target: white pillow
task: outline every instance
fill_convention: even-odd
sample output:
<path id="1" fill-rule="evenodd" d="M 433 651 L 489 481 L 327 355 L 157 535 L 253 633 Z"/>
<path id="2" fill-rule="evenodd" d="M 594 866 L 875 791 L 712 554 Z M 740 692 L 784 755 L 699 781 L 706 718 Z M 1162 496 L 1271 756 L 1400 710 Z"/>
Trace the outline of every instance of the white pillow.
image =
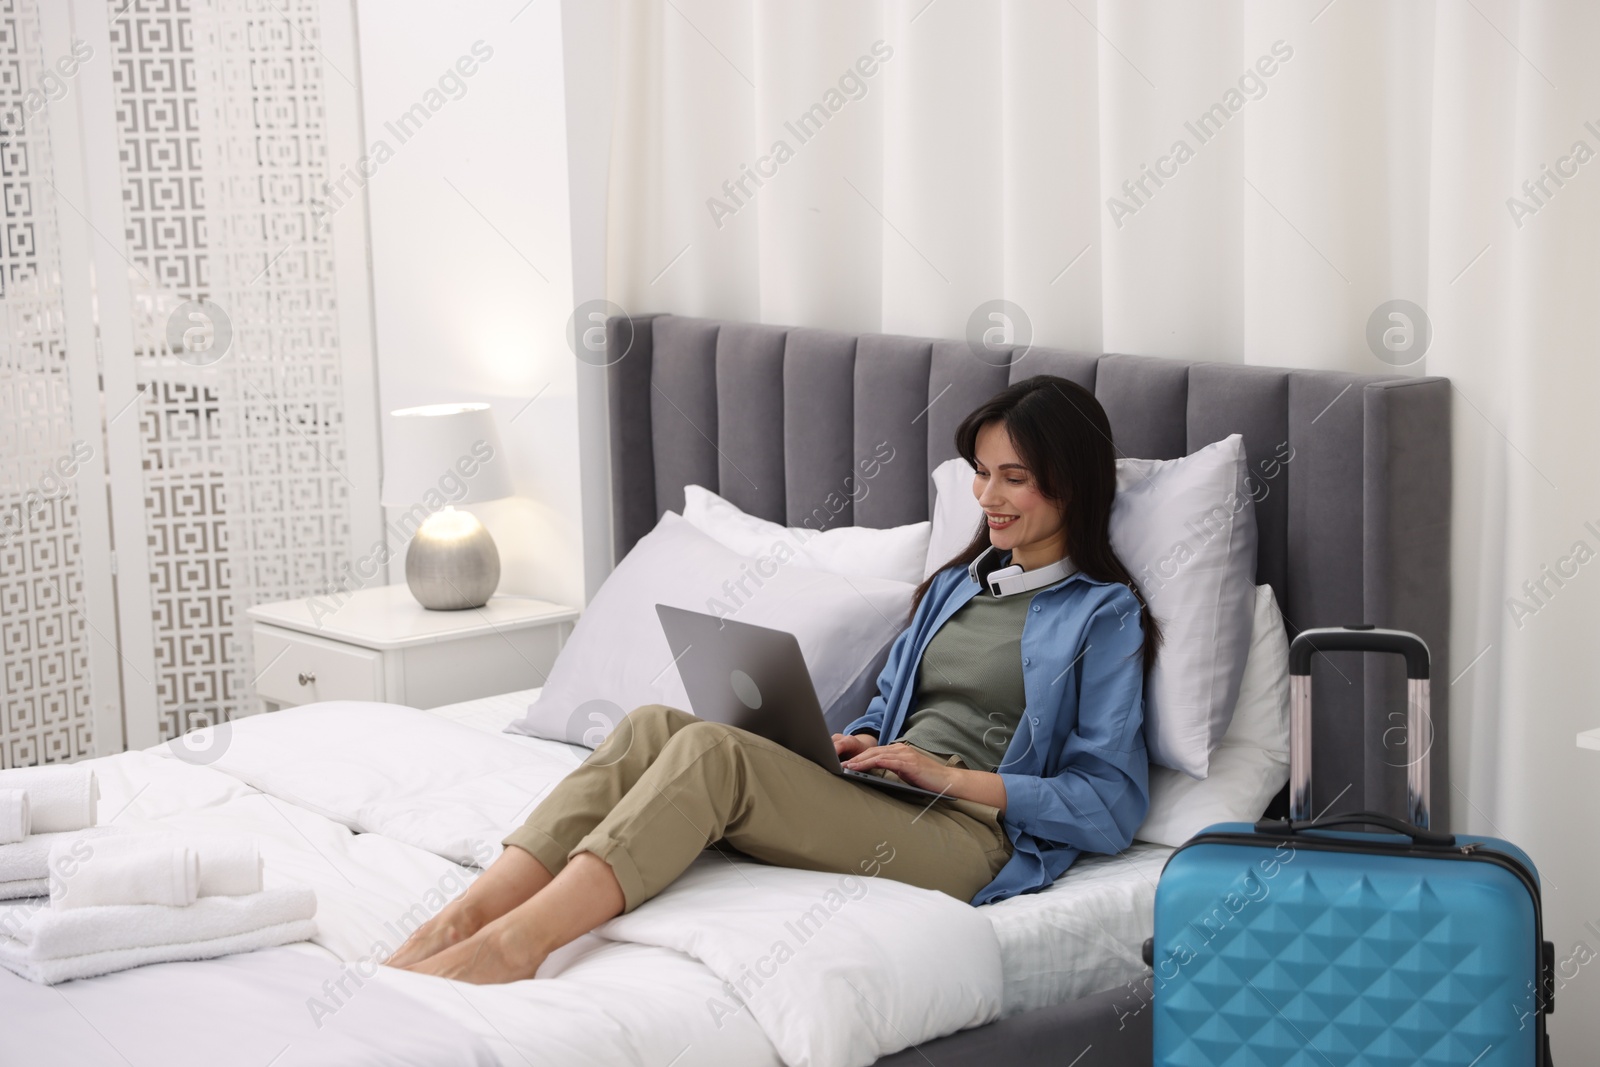
<path id="1" fill-rule="evenodd" d="M 964 548 L 977 532 L 983 520 L 982 511 L 973 492 L 974 469 L 964 458 L 957 457 L 940 464 L 932 473 L 935 490 L 932 524 L 923 572 L 924 578 L 932 575 Z"/>
<path id="2" fill-rule="evenodd" d="M 1269 585 L 1256 588 L 1253 632 L 1237 704 L 1226 734 L 1211 755 L 1210 774 L 1200 782 L 1167 767 L 1150 767 L 1150 808 L 1134 839 L 1177 847 L 1206 826 L 1218 822 L 1252 822 L 1260 818 L 1270 802 L 1287 781 L 1289 760 L 1289 709 L 1288 644 L 1282 620 Z"/>
<path id="3" fill-rule="evenodd" d="M 685 486 L 684 520 L 723 545 L 745 556 L 774 555 L 780 542 L 788 545 L 796 564 L 851 577 L 869 577 L 918 584 L 922 577 L 920 570 L 927 552 L 931 523 L 926 521 L 886 529 L 846 526 L 820 532 L 804 527 L 788 527 L 749 514 L 713 492 L 698 485 Z"/>
<path id="4" fill-rule="evenodd" d="M 1203 780 L 1208 772 L 1209 756 L 1228 728 L 1250 640 L 1257 538 L 1252 500 L 1245 486 L 1246 466 L 1242 438 L 1236 434 L 1176 460 L 1117 460 L 1118 487 L 1110 522 L 1111 545 L 1133 576 L 1163 631 L 1164 643 L 1145 687 L 1145 735 L 1151 761 Z M 957 457 L 934 470 L 937 497 L 926 567 L 937 568 L 958 551 L 977 530 L 982 514 L 971 491 L 972 466 Z"/>
<path id="5" fill-rule="evenodd" d="M 697 530 L 675 512 L 667 511 L 652 532 L 641 538 L 596 592 L 558 656 L 539 695 L 524 718 L 505 728 L 510 732 L 595 747 L 628 712 L 643 704 L 660 703 L 692 712 L 655 608 L 659 602 L 793 633 L 798 640 L 820 702 L 834 731 L 865 712 L 892 641 L 905 626 L 913 587 L 910 583 L 842 576 L 798 565 L 784 550 L 754 558 L 735 553 Z"/>
<path id="6" fill-rule="evenodd" d="M 1152 762 L 1201 779 L 1208 773 L 1209 755 L 1226 733 L 1237 699 L 1252 632 L 1257 538 L 1253 502 L 1245 484 L 1247 469 L 1242 437 L 1236 434 L 1174 461 L 1127 459 L 1117 461 L 1118 489 L 1112 508 L 1110 534 L 1113 547 L 1133 575 L 1163 631 L 1164 644 L 1145 687 L 1146 740 Z"/>

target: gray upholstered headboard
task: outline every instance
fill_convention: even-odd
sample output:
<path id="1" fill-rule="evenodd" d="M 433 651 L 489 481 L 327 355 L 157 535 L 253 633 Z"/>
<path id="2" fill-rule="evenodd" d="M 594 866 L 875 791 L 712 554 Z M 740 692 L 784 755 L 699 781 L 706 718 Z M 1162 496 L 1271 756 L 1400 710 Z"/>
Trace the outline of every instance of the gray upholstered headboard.
<path id="1" fill-rule="evenodd" d="M 682 510 L 685 484 L 705 484 L 750 513 L 792 525 L 888 527 L 930 517 L 933 467 L 955 455 L 952 432 L 963 416 L 1009 382 L 1040 373 L 1058 374 L 1090 388 L 1108 411 L 1119 456 L 1176 458 L 1235 432 L 1242 433 L 1254 477 L 1259 538 L 1257 581 L 1272 585 L 1292 634 L 1302 628 L 1363 622 L 1418 632 L 1433 651 L 1432 821 L 1436 829 L 1449 827 L 1448 651 L 1451 463 L 1450 389 L 1447 379 L 1365 375 L 1030 348 L 1019 361 L 973 355 L 966 342 L 824 331 L 663 315 L 610 322 L 608 384 L 615 549 L 618 559 L 669 509 Z M 1404 765 L 1412 756 L 1405 730 L 1403 673 L 1391 658 L 1344 653 L 1316 658 L 1312 810 L 1378 809 L 1404 816 Z"/>

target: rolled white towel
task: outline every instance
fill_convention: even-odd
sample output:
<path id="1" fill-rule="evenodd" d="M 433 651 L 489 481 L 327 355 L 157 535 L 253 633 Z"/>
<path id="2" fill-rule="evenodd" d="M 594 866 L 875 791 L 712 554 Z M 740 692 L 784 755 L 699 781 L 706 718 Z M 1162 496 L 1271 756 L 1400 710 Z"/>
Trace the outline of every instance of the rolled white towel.
<path id="1" fill-rule="evenodd" d="M 185 835 L 180 840 L 196 853 L 199 866 L 198 897 L 243 896 L 263 892 L 263 864 L 259 849 L 253 838 L 231 835 Z"/>
<path id="2" fill-rule="evenodd" d="M 0 937 L 9 936 L 23 947 L 29 960 L 62 959 L 91 953 L 179 944 L 235 936 L 254 930 L 312 918 L 317 911 L 316 895 L 308 886 L 279 887 L 244 896 L 204 897 L 184 908 L 153 905 L 116 905 L 60 911 L 23 905 L 0 906 Z"/>
<path id="3" fill-rule="evenodd" d="M 92 769 L 77 764 L 0 770 L 0 790 L 20 789 L 28 793 L 31 813 L 31 832 L 36 834 L 79 830 L 95 826 L 98 788 Z"/>
<path id="4" fill-rule="evenodd" d="M 31 833 L 31 813 L 28 793 L 21 789 L 0 789 L 0 845 L 14 844 L 23 840 Z"/>
<path id="5" fill-rule="evenodd" d="M 155 904 L 182 907 L 196 902 L 200 871 L 195 851 L 163 834 L 123 834 L 94 839 L 57 842 L 51 849 L 48 862 L 52 907 L 63 910 L 104 905 Z"/>
<path id="6" fill-rule="evenodd" d="M 49 854 L 52 846 L 60 842 L 71 842 L 81 839 L 86 841 L 123 832 L 120 827 L 105 826 L 70 832 L 34 833 L 20 842 L 8 845 L 0 845 L 0 886 L 13 882 L 42 880 L 47 878 L 49 869 Z"/>

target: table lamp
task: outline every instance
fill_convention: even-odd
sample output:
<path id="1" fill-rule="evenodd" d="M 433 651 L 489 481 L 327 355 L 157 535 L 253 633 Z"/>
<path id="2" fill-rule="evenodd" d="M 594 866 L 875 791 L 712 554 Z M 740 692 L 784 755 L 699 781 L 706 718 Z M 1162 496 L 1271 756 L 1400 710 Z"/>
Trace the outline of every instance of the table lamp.
<path id="1" fill-rule="evenodd" d="M 407 548 L 405 571 L 408 588 L 422 607 L 433 610 L 459 610 L 483 606 L 498 587 L 500 572 L 499 555 L 490 533 L 475 516 L 454 506 L 478 503 L 513 495 L 509 472 L 489 405 L 480 403 L 451 403 L 392 410 L 382 497 L 383 506 L 407 510 L 396 523 L 403 527 L 408 517 L 421 520 Z"/>

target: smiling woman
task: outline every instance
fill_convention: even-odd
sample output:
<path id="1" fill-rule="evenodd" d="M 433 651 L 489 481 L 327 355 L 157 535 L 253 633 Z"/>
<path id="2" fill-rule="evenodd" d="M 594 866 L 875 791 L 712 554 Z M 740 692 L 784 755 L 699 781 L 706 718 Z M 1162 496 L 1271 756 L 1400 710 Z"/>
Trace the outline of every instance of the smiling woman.
<path id="1" fill-rule="evenodd" d="M 971 900 L 975 905 L 1042 888 L 1066 870 L 1081 852 L 1119 853 L 1148 806 L 1148 753 L 1143 736 L 1146 675 L 1154 661 L 1161 634 L 1129 572 L 1110 545 L 1110 514 L 1116 488 L 1115 452 L 1107 415 L 1090 391 L 1063 377 L 1040 375 L 1014 383 L 969 414 L 955 430 L 956 451 L 975 469 L 973 491 L 985 514 L 969 543 L 928 577 L 914 593 L 910 625 L 894 643 L 874 701 L 835 741 L 849 768 L 889 772 L 915 785 L 993 806 L 1001 814 L 1015 853 L 995 879 Z"/>
<path id="2" fill-rule="evenodd" d="M 978 431 L 973 492 L 983 508 L 991 546 L 1000 549 L 1011 549 L 1014 564 L 1029 570 L 1067 555 L 1062 510 L 1042 495 L 1027 465 L 1018 454 L 1006 427 L 996 420 L 984 426 Z"/>
<path id="3" fill-rule="evenodd" d="M 956 451 L 974 467 L 973 492 L 984 511 L 984 521 L 966 546 L 939 569 L 968 566 L 991 548 L 1011 553 L 1009 564 L 1029 571 L 1069 556 L 1074 567 L 1093 579 L 1124 584 L 1139 601 L 1141 626 L 1146 636 L 1142 653 L 1146 669 L 1153 663 L 1161 641 L 1160 630 L 1131 574 L 1112 548 L 1109 531 L 1111 508 L 1116 489 L 1115 453 L 1109 421 L 1095 395 L 1073 381 L 1050 375 L 1039 375 L 1010 385 L 968 416 L 956 430 Z M 913 615 L 938 575 L 936 571 L 919 586 L 913 598 Z"/>
<path id="4" fill-rule="evenodd" d="M 1149 805 L 1148 756 L 1143 734 L 1144 677 L 1159 637 L 1130 576 L 1109 545 L 1109 518 L 1116 482 L 1109 423 L 1094 396 L 1068 380 L 1040 375 L 1005 389 L 968 416 L 956 431 L 956 447 L 979 471 L 973 487 L 987 516 L 969 546 L 918 589 L 910 625 L 895 639 L 866 712 L 832 740 L 845 766 L 939 793 L 932 803 L 866 787 L 755 733 L 659 704 L 638 707 L 505 838 L 506 852 L 464 895 L 425 925 L 388 961 L 391 966 L 474 982 L 498 983 L 532 976 L 553 950 L 664 892 L 709 844 L 721 844 L 773 865 L 852 874 L 886 840 L 896 849 L 888 877 L 978 905 L 1042 889 L 1084 852 L 1117 853 L 1127 848 Z M 1022 580 L 989 587 L 989 573 L 1002 565 Z M 992 564 L 968 568 L 982 554 Z"/>

